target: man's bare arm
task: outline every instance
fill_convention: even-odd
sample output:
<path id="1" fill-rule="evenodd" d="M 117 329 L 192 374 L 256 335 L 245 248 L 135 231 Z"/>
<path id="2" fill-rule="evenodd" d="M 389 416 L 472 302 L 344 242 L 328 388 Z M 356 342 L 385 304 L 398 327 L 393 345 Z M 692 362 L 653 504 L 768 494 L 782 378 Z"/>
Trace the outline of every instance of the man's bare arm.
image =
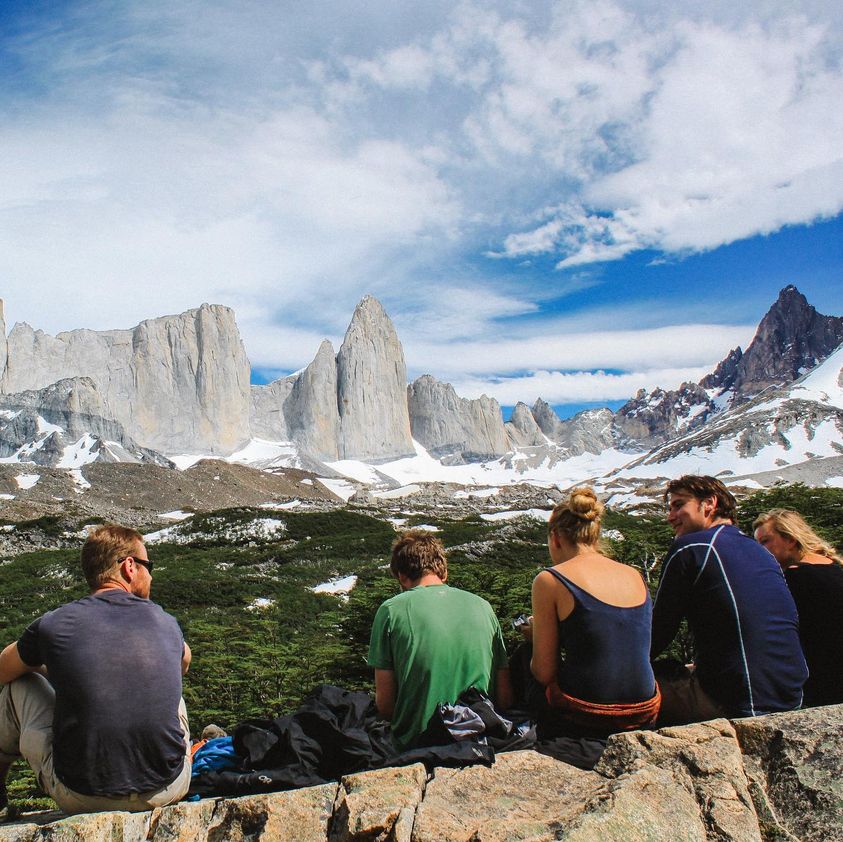
<path id="1" fill-rule="evenodd" d="M 0 654 L 0 685 L 9 683 L 29 672 L 44 672 L 43 668 L 30 666 L 21 660 L 18 650 L 17 643 L 15 642 L 6 646 Z"/>
<path id="2" fill-rule="evenodd" d="M 387 720 L 391 720 L 394 710 L 397 693 L 397 688 L 394 671 L 382 669 L 375 669 L 375 696 L 376 706 L 381 717 Z"/>
<path id="3" fill-rule="evenodd" d="M 181 664 L 181 669 L 183 675 L 187 673 L 192 659 L 192 653 L 190 648 L 188 644 L 184 642 L 183 650 L 183 654 Z"/>
<path id="4" fill-rule="evenodd" d="M 504 668 L 497 671 L 496 680 L 496 708 L 500 711 L 504 711 L 510 709 L 513 704 L 513 695 L 510 678 L 510 672 L 509 668 Z"/>

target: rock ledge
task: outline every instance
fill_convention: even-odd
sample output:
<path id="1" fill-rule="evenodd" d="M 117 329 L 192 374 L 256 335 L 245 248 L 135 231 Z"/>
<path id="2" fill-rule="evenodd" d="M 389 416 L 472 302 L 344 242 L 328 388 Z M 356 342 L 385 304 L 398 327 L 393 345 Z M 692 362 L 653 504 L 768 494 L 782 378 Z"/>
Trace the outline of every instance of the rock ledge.
<path id="1" fill-rule="evenodd" d="M 182 803 L 148 813 L 105 813 L 75 816 L 49 821 L 24 820 L 0 827 L 0 842 L 100 842 L 141 842 L 267 842 L 271 840 L 314 842 L 499 842 L 506 840 L 568 840 L 572 842 L 616 842 L 695 840 L 750 842 L 843 840 L 843 728 L 843 705 L 743 720 L 716 720 L 701 724 L 613 736 L 596 769 L 587 772 L 531 751 L 500 754 L 493 768 L 439 769 L 430 778 L 421 765 L 348 775 L 338 782 L 288 792 Z"/>

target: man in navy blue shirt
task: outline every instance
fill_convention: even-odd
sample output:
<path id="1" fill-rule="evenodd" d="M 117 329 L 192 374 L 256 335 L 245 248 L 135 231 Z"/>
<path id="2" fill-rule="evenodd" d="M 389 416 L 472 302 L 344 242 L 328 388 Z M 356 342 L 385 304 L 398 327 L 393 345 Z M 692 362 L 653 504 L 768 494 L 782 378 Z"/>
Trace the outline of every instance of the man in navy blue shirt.
<path id="1" fill-rule="evenodd" d="M 191 656 L 176 620 L 149 599 L 153 567 L 140 534 L 134 530 L 112 524 L 98 528 L 87 539 L 81 553 L 82 568 L 91 594 L 42 615 L 0 653 L 0 727 L 0 813 L 5 808 L 5 778 L 12 761 L 22 755 L 32 767 L 40 785 L 67 813 L 107 810 L 143 811 L 182 799 L 190 784 L 190 745 L 186 710 L 182 698 L 182 674 L 187 671 Z"/>
<path id="2" fill-rule="evenodd" d="M 663 698 L 659 724 L 675 724 L 705 720 L 720 716 L 743 717 L 799 708 L 807 669 L 799 641 L 797 610 L 774 556 L 735 527 L 736 501 L 720 480 L 707 476 L 686 475 L 670 482 L 665 493 L 669 522 L 677 535 L 663 563 L 653 614 L 652 658 L 659 656 L 673 640 L 682 620 L 686 619 L 694 640 L 695 662 L 667 676 L 663 670 L 656 670 Z"/>

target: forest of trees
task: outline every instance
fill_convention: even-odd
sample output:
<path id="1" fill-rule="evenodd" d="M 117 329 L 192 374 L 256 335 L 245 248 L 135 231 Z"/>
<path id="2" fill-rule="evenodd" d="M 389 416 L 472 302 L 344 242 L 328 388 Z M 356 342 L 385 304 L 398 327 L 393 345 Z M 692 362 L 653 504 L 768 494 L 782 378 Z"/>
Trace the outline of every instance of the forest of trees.
<path id="1" fill-rule="evenodd" d="M 155 565 L 152 598 L 178 619 L 195 656 L 183 688 L 194 734 L 212 722 L 227 728 L 248 717 L 273 717 L 296 708 L 302 698 L 321 682 L 372 691 L 372 673 L 365 663 L 371 621 L 380 602 L 398 591 L 387 565 L 395 528 L 383 512 L 359 509 L 275 514 L 286 526 L 269 540 L 260 541 L 231 529 L 268 516 L 265 509 L 231 509 L 192 518 L 188 543 L 157 543 L 147 547 Z M 512 645 L 518 641 L 509 621 L 529 609 L 531 580 L 546 562 L 546 524 L 531 518 L 489 522 L 476 515 L 456 520 L 428 514 L 409 516 L 404 529 L 420 523 L 436 527 L 449 553 L 450 584 L 482 594 L 492 604 Z M 75 549 L 34 552 L 0 560 L 0 646 L 15 640 L 26 625 L 43 612 L 86 594 Z M 674 536 L 659 506 L 635 512 L 607 510 L 604 522 L 608 554 L 641 570 L 653 590 L 657 585 L 660 561 Z M 834 545 L 843 547 L 843 523 L 840 517 L 843 489 L 816 489 L 791 484 L 758 492 L 739 501 L 739 525 L 748 532 L 755 515 L 777 505 L 797 509 Z M 16 765 L 9 795 L 38 805 L 31 774 L 20 764 Z M 347 597 L 312 592 L 315 585 L 353 573 L 359 579 Z M 690 656 L 691 641 L 682 638 L 673 655 Z"/>

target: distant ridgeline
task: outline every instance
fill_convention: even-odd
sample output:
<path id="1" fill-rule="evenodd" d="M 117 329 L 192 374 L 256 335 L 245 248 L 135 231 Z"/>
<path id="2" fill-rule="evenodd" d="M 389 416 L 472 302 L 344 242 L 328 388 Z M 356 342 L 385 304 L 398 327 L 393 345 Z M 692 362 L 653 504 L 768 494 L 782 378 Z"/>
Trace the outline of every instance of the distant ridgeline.
<path id="1" fill-rule="evenodd" d="M 650 466 L 696 450 L 715 453 L 720 446 L 731 455 L 733 473 L 743 473 L 739 465 L 769 445 L 781 444 L 781 465 L 842 454 L 843 392 L 838 376 L 842 361 L 833 356 L 843 340 L 843 318 L 818 314 L 796 287 L 783 288 L 745 352 L 737 348 L 699 383 L 684 383 L 675 391 L 640 392 L 614 414 L 608 409 L 588 410 L 563 422 L 546 402 L 518 403 L 509 422 L 504 423 L 497 401 L 485 396 L 471 401 L 457 395 L 452 386 L 426 374 L 407 386 L 403 349 L 391 321 L 378 301 L 369 295 L 358 304 L 338 353 L 326 339 L 305 370 L 262 386 L 250 386 L 250 366 L 231 309 L 207 304 L 181 314 L 148 320 L 129 330 L 73 330 L 53 337 L 19 322 L 7 337 L 0 302 L 0 456 L 49 465 L 102 461 L 134 461 L 171 465 L 167 457 L 179 454 L 229 455 L 256 439 L 294 444 L 299 466 L 324 471 L 324 462 L 353 459 L 376 464 L 415 454 L 414 440 L 445 464 L 498 460 L 518 471 L 586 454 L 616 453 L 615 468 L 633 459 L 639 476 L 656 475 Z M 794 389 L 802 377 L 828 359 L 832 369 L 822 375 L 829 388 Z M 769 459 L 761 469 L 773 469 L 780 464 Z"/>

